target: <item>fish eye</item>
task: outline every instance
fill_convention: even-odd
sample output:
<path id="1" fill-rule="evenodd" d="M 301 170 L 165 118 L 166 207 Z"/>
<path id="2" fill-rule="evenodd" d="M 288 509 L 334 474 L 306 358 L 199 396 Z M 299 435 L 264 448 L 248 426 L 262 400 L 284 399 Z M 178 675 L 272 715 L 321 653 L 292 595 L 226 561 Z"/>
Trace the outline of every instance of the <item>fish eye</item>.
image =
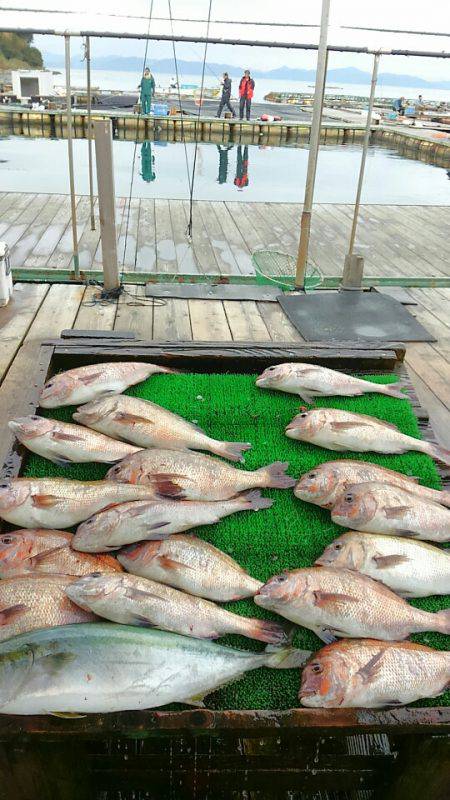
<path id="1" fill-rule="evenodd" d="M 51 382 L 50 382 L 46 384 L 46 388 L 51 388 L 54 384 L 52 380 Z"/>
<path id="2" fill-rule="evenodd" d="M 308 477 L 313 479 L 317 477 L 317 473 L 316 472 L 312 472 L 310 473 L 309 473 Z"/>
<path id="3" fill-rule="evenodd" d="M 308 412 L 303 412 L 298 415 L 302 418 L 306 418 L 308 416 Z"/>
<path id="4" fill-rule="evenodd" d="M 278 583 L 283 583 L 287 581 L 288 580 L 288 576 L 286 575 L 279 575 L 274 578 L 274 580 Z"/>
<path id="5" fill-rule="evenodd" d="M 344 499 L 346 503 L 351 503 L 353 500 L 354 499 L 352 494 L 350 493 L 346 495 Z"/>
<path id="6" fill-rule="evenodd" d="M 96 578 L 101 577 L 102 573 L 97 571 L 98 572 L 94 572 L 90 573 L 90 577 L 92 577 Z"/>
<path id="7" fill-rule="evenodd" d="M 342 543 L 335 543 L 334 545 L 334 549 L 337 550 L 343 549 L 342 548 Z"/>
<path id="8" fill-rule="evenodd" d="M 10 485 L 7 483 L 1 483 L 0 485 L 0 489 L 8 489 Z"/>
<path id="9" fill-rule="evenodd" d="M 13 537 L 9 535 L 5 535 L 0 538 L 0 544 L 3 544 L 8 545 L 13 543 L 14 539 Z"/>
<path id="10" fill-rule="evenodd" d="M 313 673 L 318 674 L 322 673 L 323 669 L 320 663 L 319 662 L 315 662 L 311 665 L 311 669 Z"/>

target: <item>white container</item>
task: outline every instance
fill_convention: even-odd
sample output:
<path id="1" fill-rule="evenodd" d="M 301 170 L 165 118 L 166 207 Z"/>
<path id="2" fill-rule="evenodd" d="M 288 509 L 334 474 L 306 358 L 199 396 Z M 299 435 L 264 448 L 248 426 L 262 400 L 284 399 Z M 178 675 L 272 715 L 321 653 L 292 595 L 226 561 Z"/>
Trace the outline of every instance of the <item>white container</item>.
<path id="1" fill-rule="evenodd" d="M 0 306 L 5 306 L 9 301 L 13 293 L 12 273 L 10 264 L 9 249 L 6 242 L 0 242 Z"/>

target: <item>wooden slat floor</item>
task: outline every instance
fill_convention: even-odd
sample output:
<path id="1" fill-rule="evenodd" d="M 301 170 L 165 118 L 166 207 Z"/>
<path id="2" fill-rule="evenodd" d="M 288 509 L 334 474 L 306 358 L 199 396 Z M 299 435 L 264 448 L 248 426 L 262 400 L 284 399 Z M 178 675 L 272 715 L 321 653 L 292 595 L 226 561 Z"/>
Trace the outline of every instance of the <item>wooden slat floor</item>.
<path id="1" fill-rule="evenodd" d="M 254 274 L 251 255 L 254 250 L 266 248 L 296 254 L 299 234 L 300 204 L 195 201 L 194 205 L 193 240 L 190 247 L 185 236 L 188 211 L 188 201 L 157 199 L 132 199 L 129 213 L 126 198 L 116 198 L 116 215 L 120 261 L 126 271 L 174 273 Z M 426 277 L 449 275 L 447 247 L 450 236 L 450 217 L 446 206 L 397 206 L 363 205 L 361 209 L 357 248 L 365 256 L 367 276 Z M 69 200 L 67 195 L 0 193 L 0 239 L 7 242 L 11 251 L 12 266 L 18 268 L 70 269 L 72 248 Z M 326 276 L 341 275 L 351 227 L 352 206 L 344 204 L 317 204 L 313 212 L 310 254 L 312 263 Z M 88 198 L 80 195 L 77 202 L 80 267 L 84 269 L 101 269 L 101 246 L 99 240 L 98 207 L 96 203 L 97 230 L 91 231 Z"/>
<path id="2" fill-rule="evenodd" d="M 57 337 L 64 328 L 133 331 L 142 339 L 173 341 L 189 340 L 210 341 L 297 341 L 301 339 L 278 304 L 270 302 L 166 299 L 153 304 L 144 298 L 144 286 L 129 285 L 119 301 L 105 305 L 92 302 L 97 289 L 80 285 L 33 283 L 17 283 L 12 302 L 0 310 L 0 333 L 2 344 L 0 351 L 0 417 L 2 437 L 7 437 L 6 421 L 13 416 L 28 413 L 23 390 L 32 379 L 40 343 L 43 339 Z M 428 410 L 437 436 L 443 445 L 450 448 L 450 363 L 450 289 L 409 289 L 406 294 L 417 304 L 407 307 L 437 337 L 437 343 L 408 343 L 406 361 L 420 400 Z"/>

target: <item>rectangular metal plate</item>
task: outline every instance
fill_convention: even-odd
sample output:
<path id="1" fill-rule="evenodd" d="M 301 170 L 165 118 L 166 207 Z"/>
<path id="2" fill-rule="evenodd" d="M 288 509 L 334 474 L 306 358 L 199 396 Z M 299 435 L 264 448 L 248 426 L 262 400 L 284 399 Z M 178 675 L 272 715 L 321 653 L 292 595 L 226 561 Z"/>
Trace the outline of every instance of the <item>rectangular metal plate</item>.
<path id="1" fill-rule="evenodd" d="M 219 284 L 159 283 L 161 284 L 148 283 L 145 287 L 145 293 L 146 297 L 190 299 L 244 300 L 276 302 L 280 289 L 276 286 L 271 286 Z"/>

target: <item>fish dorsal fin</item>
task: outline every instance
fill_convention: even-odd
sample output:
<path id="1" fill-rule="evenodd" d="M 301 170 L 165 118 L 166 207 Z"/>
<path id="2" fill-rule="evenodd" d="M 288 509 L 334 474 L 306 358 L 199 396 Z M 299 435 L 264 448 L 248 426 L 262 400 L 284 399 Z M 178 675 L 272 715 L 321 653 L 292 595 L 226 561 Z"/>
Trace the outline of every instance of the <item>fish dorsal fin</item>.
<path id="1" fill-rule="evenodd" d="M 71 720 L 72 719 L 79 719 L 84 718 L 88 715 L 74 712 L 49 712 L 50 715 L 61 719 Z"/>

